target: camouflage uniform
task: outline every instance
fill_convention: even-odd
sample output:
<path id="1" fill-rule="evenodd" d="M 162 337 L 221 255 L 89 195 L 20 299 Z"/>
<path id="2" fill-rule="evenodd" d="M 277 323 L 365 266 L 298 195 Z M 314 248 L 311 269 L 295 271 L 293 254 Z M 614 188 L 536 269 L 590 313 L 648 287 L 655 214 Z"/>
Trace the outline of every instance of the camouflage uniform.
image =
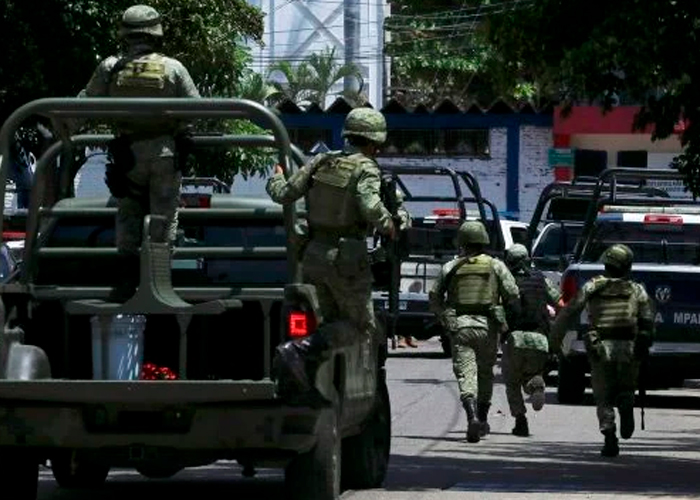
<path id="1" fill-rule="evenodd" d="M 116 225 L 117 246 L 121 254 L 127 256 L 138 269 L 138 262 L 134 258 L 140 245 L 143 219 L 147 213 L 165 216 L 168 222 L 160 239 L 173 241 L 177 228 L 177 210 L 180 198 L 181 173 L 176 168 L 174 135 L 183 124 L 164 119 L 121 120 L 115 124 L 119 136 L 129 136 L 133 142 L 131 146 L 135 162 L 134 167 L 126 174 L 133 188 L 131 195 L 119 198 Z M 153 46 L 155 39 L 163 35 L 159 14 L 153 8 L 143 5 L 135 5 L 125 11 L 121 22 L 120 35 L 127 39 L 128 48 L 125 54 L 108 57 L 99 64 L 84 90 L 79 95 L 83 97 L 183 97 L 196 98 L 200 96 L 187 70 L 179 61 L 156 52 Z"/>
<path id="2" fill-rule="evenodd" d="M 603 256 L 603 261 L 606 265 L 606 276 L 595 276 L 585 284 L 576 296 L 559 315 L 553 326 L 552 336 L 557 348 L 570 322 L 586 309 L 590 323 L 585 342 L 591 367 L 591 378 L 600 430 L 605 437 L 605 445 L 601 451 L 603 456 L 616 456 L 619 452 L 616 430 L 614 409 L 616 405 L 620 414 L 620 434 L 623 439 L 631 438 L 634 430 L 633 404 L 640 358 L 647 354 L 654 333 L 654 319 L 652 303 L 643 285 L 627 278 L 633 258 L 632 251 L 624 245 L 616 244 L 607 249 Z"/>
<path id="3" fill-rule="evenodd" d="M 493 367 L 497 359 L 498 337 L 506 325 L 505 314 L 514 307 L 519 299 L 519 292 L 513 276 L 502 261 L 482 253 L 480 246 L 488 244 L 489 238 L 482 223 L 474 221 L 462 223 L 459 232 L 460 244 L 465 250 L 465 255 L 452 260 L 443 266 L 429 293 L 430 306 L 451 338 L 452 346 L 453 369 L 459 386 L 460 398 L 466 410 L 469 423 L 467 438 L 469 442 L 478 442 L 481 435 L 488 432 L 487 417 L 493 390 Z"/>
<path id="4" fill-rule="evenodd" d="M 340 151 L 319 154 L 287 180 L 279 173 L 269 179 L 266 188 L 272 199 L 280 204 L 289 204 L 306 195 L 308 204 L 308 222 L 309 240 L 303 253 L 302 262 L 303 279 L 316 287 L 323 320 L 345 319 L 354 323 L 361 331 L 373 334 L 376 330 L 371 294 L 372 276 L 367 253 L 367 237 L 372 227 L 382 234 L 393 234 L 394 226 L 391 215 L 380 198 L 380 171 L 375 161 L 351 145 Z M 382 113 L 366 108 L 359 108 L 349 112 L 343 133 L 344 137 L 361 137 L 380 145 L 386 138 L 386 126 Z"/>
<path id="5" fill-rule="evenodd" d="M 521 317 L 511 327 L 510 333 L 504 337 L 502 363 L 502 369 L 505 381 L 506 393 L 511 414 L 516 420 L 516 424 L 512 431 L 514 435 L 529 436 L 529 429 L 523 395 L 523 391 L 530 396 L 533 409 L 538 412 L 544 404 L 544 395 L 545 385 L 543 372 L 549 355 L 548 333 L 549 319 L 548 305 L 556 308 L 562 296 L 558 288 L 542 274 L 532 269 L 527 248 L 520 244 L 514 244 L 506 252 L 506 263 L 518 284 L 521 297 Z"/>

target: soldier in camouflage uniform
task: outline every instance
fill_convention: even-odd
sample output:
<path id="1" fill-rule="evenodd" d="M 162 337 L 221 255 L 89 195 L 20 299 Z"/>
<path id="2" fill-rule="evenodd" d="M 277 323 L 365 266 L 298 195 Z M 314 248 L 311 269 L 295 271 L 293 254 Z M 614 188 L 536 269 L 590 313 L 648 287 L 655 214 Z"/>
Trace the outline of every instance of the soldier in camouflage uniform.
<path id="1" fill-rule="evenodd" d="M 126 139 L 130 145 L 126 154 L 131 156 L 133 166 L 126 174 L 127 192 L 116 193 L 110 184 L 110 189 L 118 200 L 118 211 L 116 223 L 116 237 L 120 258 L 120 275 L 123 279 L 113 291 L 110 300 L 122 302 L 132 296 L 138 283 L 139 260 L 138 256 L 144 215 L 149 213 L 165 216 L 168 222 L 161 236 L 155 235 L 160 241 L 173 240 L 177 229 L 177 210 L 180 199 L 181 173 L 176 167 L 175 135 L 182 130 L 183 124 L 158 117 L 158 119 L 126 119 L 116 123 L 117 136 Z M 183 97 L 198 98 L 199 94 L 186 68 L 177 60 L 158 53 L 156 49 L 163 34 L 160 15 L 154 8 L 144 5 L 136 5 L 127 9 L 122 17 L 119 33 L 128 46 L 124 54 L 106 58 L 97 67 L 85 89 L 79 93 L 81 97 Z"/>
<path id="2" fill-rule="evenodd" d="M 510 332 L 502 338 L 503 344 L 502 368 L 505 381 L 506 393 L 511 414 L 515 419 L 515 426 L 512 430 L 513 435 L 525 437 L 530 435 L 522 391 L 529 395 L 533 410 L 538 411 L 542 409 L 544 402 L 545 383 L 543 373 L 549 354 L 548 338 L 550 318 L 547 305 L 557 308 L 561 297 L 559 289 L 540 272 L 532 268 L 527 248 L 521 244 L 514 244 L 506 251 L 505 262 L 514 277 L 520 291 L 521 305 L 521 314 L 513 323 L 509 324 Z"/>
<path id="3" fill-rule="evenodd" d="M 577 295 L 559 314 L 552 327 L 552 338 L 557 350 L 569 324 L 586 309 L 591 327 L 584 339 L 591 367 L 591 378 L 600 430 L 606 439 L 600 455 L 614 457 L 620 453 L 616 429 L 614 409 L 617 405 L 620 418 L 620 437 L 628 440 L 634 432 L 634 394 L 638 377 L 639 361 L 648 354 L 655 328 L 652 303 L 643 285 L 628 279 L 634 255 L 627 245 L 615 244 L 608 248 L 601 257 L 605 267 L 605 275 L 591 278 L 582 288 Z"/>
<path id="4" fill-rule="evenodd" d="M 395 228 L 391 215 L 380 198 L 380 171 L 374 157 L 379 147 L 386 139 L 386 121 L 380 112 L 367 108 L 359 108 L 351 111 L 346 118 L 342 135 L 348 143 L 343 150 L 319 154 L 286 181 L 280 170 L 268 180 L 266 190 L 273 200 L 282 204 L 290 204 L 306 195 L 308 203 L 308 241 L 302 257 L 303 281 L 315 285 L 324 321 L 346 319 L 355 324 L 361 332 L 369 332 L 372 336 L 376 330 L 371 293 L 372 277 L 367 250 L 367 237 L 372 229 L 393 238 L 399 228 Z"/>
<path id="5" fill-rule="evenodd" d="M 499 335 L 507 327 L 506 315 L 518 317 L 519 311 L 519 292 L 513 276 L 503 262 L 484 253 L 484 247 L 489 244 L 489 237 L 483 224 L 477 221 L 466 221 L 459 229 L 458 238 L 461 255 L 443 266 L 429 294 L 431 310 L 436 314 L 441 324 L 451 337 L 454 372 L 459 386 L 460 398 L 466 412 L 468 421 L 467 442 L 478 442 L 489 430 L 487 418 L 493 391 L 493 367 L 496 362 Z"/>

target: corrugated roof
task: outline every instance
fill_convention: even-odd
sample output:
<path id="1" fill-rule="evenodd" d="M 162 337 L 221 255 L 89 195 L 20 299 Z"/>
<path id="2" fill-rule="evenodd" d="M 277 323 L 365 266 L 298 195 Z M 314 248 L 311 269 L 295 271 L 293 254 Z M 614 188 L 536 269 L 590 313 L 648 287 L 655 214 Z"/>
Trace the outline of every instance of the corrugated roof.
<path id="1" fill-rule="evenodd" d="M 550 104 L 537 109 L 529 103 L 509 103 L 502 99 L 496 100 L 487 107 L 482 107 L 478 102 L 473 102 L 465 107 L 459 107 L 451 100 L 446 98 L 432 107 L 427 106 L 423 104 L 419 104 L 412 108 L 408 108 L 395 99 L 389 99 L 380 111 L 386 114 L 458 114 L 462 113 L 467 114 L 553 114 L 554 107 Z M 346 114 L 355 107 L 343 97 L 338 97 L 333 103 L 324 110 L 314 102 L 303 109 L 291 100 L 285 100 L 277 105 L 276 109 L 285 114 Z M 367 103 L 362 106 L 372 108 L 371 104 Z"/>

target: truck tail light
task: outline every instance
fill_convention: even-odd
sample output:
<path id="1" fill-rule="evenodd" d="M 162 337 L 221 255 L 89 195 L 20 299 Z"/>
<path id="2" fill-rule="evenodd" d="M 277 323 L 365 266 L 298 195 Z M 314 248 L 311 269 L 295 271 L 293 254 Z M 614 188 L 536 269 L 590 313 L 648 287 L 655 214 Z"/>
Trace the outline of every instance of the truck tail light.
<path id="1" fill-rule="evenodd" d="M 575 275 L 570 274 L 563 277 L 561 284 L 562 300 L 564 304 L 568 303 L 570 300 L 574 298 L 577 293 L 578 289 L 578 284 Z"/>
<path id="2" fill-rule="evenodd" d="M 649 224 L 664 224 L 683 225 L 683 217 L 679 215 L 653 214 L 646 214 L 644 217 L 644 223 Z"/>
<path id="3" fill-rule="evenodd" d="M 313 311 L 291 311 L 288 316 L 288 336 L 293 339 L 306 337 L 312 333 L 316 328 L 316 318 Z"/>

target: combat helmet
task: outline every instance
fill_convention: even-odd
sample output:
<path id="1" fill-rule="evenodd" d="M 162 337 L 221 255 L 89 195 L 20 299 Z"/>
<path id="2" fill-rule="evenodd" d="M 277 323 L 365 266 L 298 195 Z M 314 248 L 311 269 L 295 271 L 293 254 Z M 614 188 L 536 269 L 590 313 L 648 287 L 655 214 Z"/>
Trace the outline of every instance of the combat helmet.
<path id="1" fill-rule="evenodd" d="M 489 236 L 483 223 L 476 221 L 465 221 L 460 227 L 458 231 L 458 245 L 462 247 L 475 244 L 488 245 L 490 242 Z"/>
<path id="2" fill-rule="evenodd" d="M 135 5 L 128 8 L 123 14 L 120 25 L 119 35 L 123 37 L 134 34 L 144 34 L 159 37 L 163 36 L 163 33 L 160 14 L 153 8 L 147 5 Z"/>
<path id="3" fill-rule="evenodd" d="M 380 144 L 385 143 L 387 136 L 387 131 L 386 120 L 381 112 L 368 108 L 357 108 L 350 111 L 345 120 L 342 133 L 342 137 L 355 136 L 363 137 L 375 143 Z"/>
<path id="4" fill-rule="evenodd" d="M 512 269 L 524 268 L 530 263 L 530 256 L 526 247 L 519 243 L 511 245 L 506 251 L 505 256 L 505 261 L 508 267 Z"/>
<path id="5" fill-rule="evenodd" d="M 632 250 L 627 245 L 621 244 L 614 244 L 605 250 L 602 256 L 602 261 L 605 266 L 609 266 L 624 272 L 630 271 L 634 256 Z"/>

